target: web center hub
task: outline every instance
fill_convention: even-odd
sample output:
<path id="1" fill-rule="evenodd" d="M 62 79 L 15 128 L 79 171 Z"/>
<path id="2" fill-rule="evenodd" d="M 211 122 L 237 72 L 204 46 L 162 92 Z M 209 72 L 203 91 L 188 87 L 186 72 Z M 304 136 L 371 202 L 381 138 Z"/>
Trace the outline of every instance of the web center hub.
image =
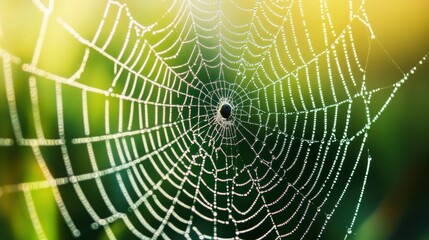
<path id="1" fill-rule="evenodd" d="M 219 110 L 220 115 L 224 118 L 227 119 L 231 116 L 232 110 L 232 109 L 231 105 L 227 103 L 223 103 Z"/>

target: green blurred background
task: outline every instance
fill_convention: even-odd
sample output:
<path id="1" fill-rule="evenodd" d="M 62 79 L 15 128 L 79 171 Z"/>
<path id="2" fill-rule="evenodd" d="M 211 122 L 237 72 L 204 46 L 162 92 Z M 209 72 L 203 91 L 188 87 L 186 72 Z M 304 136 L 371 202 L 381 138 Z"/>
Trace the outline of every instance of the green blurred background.
<path id="1" fill-rule="evenodd" d="M 429 239 L 429 72 L 429 64 L 427 60 L 398 92 L 390 105 L 370 130 L 369 147 L 373 159 L 363 201 L 359 215 L 359 225 L 354 236 L 357 239 L 413 239 L 420 240 Z M 417 64 L 420 59 L 429 52 L 429 1 L 425 0 L 368 0 L 365 6 L 372 26 L 377 38 L 373 43 L 368 72 L 370 81 L 377 81 L 377 86 L 389 85 L 402 77 L 399 67 L 405 72 Z M 38 22 L 28 22 L 27 16 L 33 16 L 38 13 L 29 1 L 10 1 L 0 0 L 0 47 L 10 50 L 11 44 L 16 46 L 12 51 L 26 62 L 31 61 L 31 51 L 35 43 L 34 37 L 39 33 Z M 77 44 L 74 39 L 61 39 L 51 36 L 49 53 L 51 58 L 40 64 L 46 68 L 66 76 L 77 69 L 69 69 L 67 62 L 60 60 L 76 61 L 84 50 L 69 51 L 67 55 L 57 55 L 59 49 Z M 12 183 L 31 181 L 35 179 L 44 179 L 36 170 L 37 166 L 34 162 L 14 161 L 0 163 L 2 177 L 0 181 L 0 186 Z M 31 227 L 29 219 L 21 221 L 14 216 L 25 215 L 27 210 L 22 208 L 26 203 L 15 204 L 12 200 L 0 202 L 0 232 L 11 220 L 13 230 L 6 230 L 18 233 L 17 238 L 28 236 L 25 232 Z M 97 4 L 88 1 L 79 3 L 82 8 L 72 8 L 65 4 L 60 11 L 72 17 L 77 14 L 83 19 L 87 19 L 93 14 L 99 14 L 100 10 L 92 6 Z M 45 203 L 46 219 L 52 218 L 49 236 L 58 236 L 55 229 L 55 202 L 50 198 L 44 198 L 43 191 L 32 198 Z M 144 4 L 155 4 L 155 1 L 130 1 L 129 5 L 135 16 L 145 16 L 149 14 L 158 15 L 157 11 L 148 11 Z M 21 151 L 17 154 L 15 148 L 1 149 L 1 160 L 8 158 L 27 159 L 33 153 Z M 94 67 L 86 78 L 111 78 L 109 71 Z M 84 29 L 80 29 L 83 35 L 92 33 L 96 27 L 87 22 L 86 34 Z M 20 172 L 27 172 L 27 176 L 13 176 L 12 168 Z M 3 125 L 0 130 L 6 135 L 12 129 Z M 146 18 L 140 17 L 136 20 L 149 24 Z M 3 108 L 1 118 L 7 118 L 6 112 Z M 54 106 L 45 105 L 48 112 Z M 69 91 L 69 97 L 73 98 L 73 92 Z M 96 87 L 103 88 L 100 81 Z M 136 9 L 144 11 L 140 15 Z M 69 2 L 72 7 L 77 3 Z M 54 87 L 48 84 L 47 89 Z M 17 33 L 12 37 L 9 33 Z M 102 113 L 98 118 L 103 119 Z"/>
<path id="2" fill-rule="evenodd" d="M 408 82 L 401 88 L 391 104 L 370 131 L 369 147 L 374 159 L 371 167 L 365 200 L 361 215 L 365 219 L 356 236 L 357 239 L 429 239 L 429 114 L 429 65 L 427 61 Z M 406 71 L 416 64 L 423 55 L 427 54 L 429 47 L 429 2 L 424 0 L 408 1 L 395 0 L 391 1 L 367 1 L 368 16 L 379 41 L 384 48 L 402 69 Z M 381 77 L 384 75 L 388 78 L 397 74 L 389 61 L 380 61 L 374 60 L 374 64 Z M 385 50 L 374 50 L 382 52 Z"/>

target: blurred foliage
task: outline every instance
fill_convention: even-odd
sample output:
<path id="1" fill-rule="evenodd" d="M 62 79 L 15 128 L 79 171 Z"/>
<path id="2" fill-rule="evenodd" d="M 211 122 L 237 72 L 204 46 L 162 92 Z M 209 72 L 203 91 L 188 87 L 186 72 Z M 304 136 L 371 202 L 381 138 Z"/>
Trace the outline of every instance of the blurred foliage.
<path id="1" fill-rule="evenodd" d="M 429 149 L 428 145 L 429 131 L 429 94 L 429 62 L 425 62 L 405 85 L 401 88 L 391 104 L 370 131 L 369 147 L 373 160 L 365 193 L 358 219 L 358 229 L 354 237 L 358 239 L 429 239 Z M 372 46 L 367 78 L 380 82 L 373 83 L 379 86 L 385 86 L 402 77 L 399 68 L 406 72 L 418 62 L 429 50 L 429 1 L 421 0 L 410 1 L 400 0 L 369 0 L 365 5 L 377 39 Z M 40 12 L 27 1 L 19 0 L 14 1 L 0 0 L 0 48 L 4 48 L 21 57 L 23 62 L 31 62 L 32 51 L 39 35 Z M 41 68 L 68 77 L 76 71 L 76 63 L 85 50 L 57 24 L 50 28 L 46 50 L 40 61 Z M 0 147 L 0 186 L 45 179 L 38 165 L 32 160 L 34 152 L 30 147 L 22 149 Z M 16 194 L 6 198 L 0 198 L 0 235 L 4 238 L 30 239 L 36 237 L 30 218 L 21 216 L 28 216 L 24 196 Z M 85 36 L 93 34 L 97 26 L 97 21 L 85 23 L 79 22 L 83 19 L 100 18 L 103 8 L 93 1 L 64 1 L 56 13 L 68 21 L 82 27 L 77 30 Z M 41 222 L 49 222 L 49 226 L 43 226 L 47 237 L 51 239 L 63 239 L 68 237 L 68 228 L 61 223 L 55 202 L 45 189 L 31 195 L 36 206 L 43 206 L 43 211 L 38 209 Z M 112 79 L 111 65 L 101 55 L 90 60 L 87 64 L 89 70 L 82 75 L 79 81 L 92 84 L 93 87 L 106 89 L 110 87 L 102 79 Z M 81 105 L 81 93 L 70 87 L 63 87 L 64 108 L 70 110 L 65 117 L 66 124 L 77 127 L 68 129 L 68 137 L 82 136 L 82 116 L 71 109 Z M 55 84 L 38 81 L 37 86 L 43 93 L 39 97 L 43 121 L 56 125 L 57 119 L 54 102 L 55 96 Z M 163 2 L 146 0 L 141 2 L 127 1 L 134 16 L 145 25 L 151 24 L 151 20 L 166 8 Z M 105 101 L 88 93 L 92 130 L 104 132 L 104 112 L 97 110 Z M 33 113 L 26 83 L 18 83 L 15 87 L 20 107 L 20 114 L 28 117 L 27 121 L 32 122 Z M 0 104 L 1 135 L 11 135 L 12 127 L 4 119 L 9 118 L 9 113 L 4 104 Z M 48 155 L 47 163 L 51 168 L 64 169 L 63 163 L 54 161 L 61 158 L 61 153 L 42 149 Z M 88 150 L 84 147 L 70 147 L 70 155 L 89 164 L 89 159 L 83 159 L 81 152 Z M 24 126 L 26 132 L 36 137 L 36 131 L 30 123 Z M 69 209 L 78 220 L 82 207 L 79 207 Z M 115 224 L 111 228 L 119 235 L 125 225 Z M 46 128 L 44 132 L 45 136 L 55 138 L 57 133 Z M 0 83 L 0 92 L 2 101 L 6 99 L 4 85 Z M 83 165 L 72 166 L 78 172 L 90 168 Z M 145 8 L 148 4 L 158 4 L 158 8 Z M 94 238 L 102 235 L 101 230 L 93 233 Z M 59 172 L 53 173 L 65 177 L 65 172 Z M 28 79 L 28 76 L 14 76 L 17 78 Z M 63 190 L 64 197 L 71 194 Z M 70 51 L 59 51 L 67 47 Z"/>

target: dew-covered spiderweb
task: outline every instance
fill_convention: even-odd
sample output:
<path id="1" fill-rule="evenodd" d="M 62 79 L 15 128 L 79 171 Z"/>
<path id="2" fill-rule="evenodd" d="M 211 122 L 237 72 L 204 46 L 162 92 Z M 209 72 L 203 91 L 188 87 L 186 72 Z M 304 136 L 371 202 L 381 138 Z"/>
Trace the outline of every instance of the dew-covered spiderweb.
<path id="1" fill-rule="evenodd" d="M 377 38 L 366 13 L 364 0 L 335 3 L 325 0 L 316 1 L 294 0 L 286 1 L 194 0 L 136 1 L 35 1 L 15 1 L 23 12 L 10 13 L 9 20 L 28 18 L 21 24 L 33 26 L 30 31 L 11 36 L 6 28 L 0 28 L 0 124 L 0 159 L 1 163 L 0 202 L 9 206 L 20 205 L 9 222 L 28 219 L 30 231 L 39 238 L 104 237 L 111 239 L 151 238 L 174 239 L 277 239 L 347 238 L 353 235 L 367 180 L 371 159 L 367 144 L 368 132 L 401 86 L 417 68 L 419 63 L 384 85 L 370 84 L 379 80 L 367 78 L 368 60 Z"/>

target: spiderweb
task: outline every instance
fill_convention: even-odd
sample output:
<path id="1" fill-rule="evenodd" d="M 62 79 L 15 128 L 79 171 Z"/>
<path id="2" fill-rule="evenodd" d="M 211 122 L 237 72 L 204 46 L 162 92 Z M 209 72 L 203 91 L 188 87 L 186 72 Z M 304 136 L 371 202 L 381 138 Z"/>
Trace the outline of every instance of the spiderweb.
<path id="1" fill-rule="evenodd" d="M 30 219 L 33 231 L 41 239 L 48 237 L 52 222 L 46 216 L 46 204 L 53 202 L 59 216 L 57 221 L 74 237 L 106 236 L 111 239 L 132 237 L 173 239 L 190 238 L 254 239 L 259 238 L 320 238 L 352 235 L 367 180 L 371 158 L 366 144 L 369 130 L 399 89 L 416 67 L 392 84 L 370 88 L 366 76 L 371 46 L 377 39 L 366 14 L 363 0 L 346 2 L 340 7 L 334 8 L 326 1 L 248 1 L 226 0 L 219 1 L 185 0 L 140 3 L 113 1 L 90 3 L 77 3 L 35 0 L 26 6 L 39 17 L 34 35 L 28 34 L 31 50 L 23 53 L 4 43 L 0 47 L 1 72 L 0 105 L 2 129 L 0 139 L 2 178 L 0 186 L 0 203 L 21 199 L 24 207 L 21 217 Z M 93 10 L 91 22 L 79 23 L 80 11 Z M 223 117 L 220 111 L 224 105 L 230 106 L 230 117 Z M 33 167 L 31 177 L 24 177 L 26 164 Z M 66 43 L 78 49 L 69 57 Z M 371 100 L 379 95 L 383 104 L 374 104 Z M 6 30 L 1 30 L 2 39 L 8 37 Z"/>

